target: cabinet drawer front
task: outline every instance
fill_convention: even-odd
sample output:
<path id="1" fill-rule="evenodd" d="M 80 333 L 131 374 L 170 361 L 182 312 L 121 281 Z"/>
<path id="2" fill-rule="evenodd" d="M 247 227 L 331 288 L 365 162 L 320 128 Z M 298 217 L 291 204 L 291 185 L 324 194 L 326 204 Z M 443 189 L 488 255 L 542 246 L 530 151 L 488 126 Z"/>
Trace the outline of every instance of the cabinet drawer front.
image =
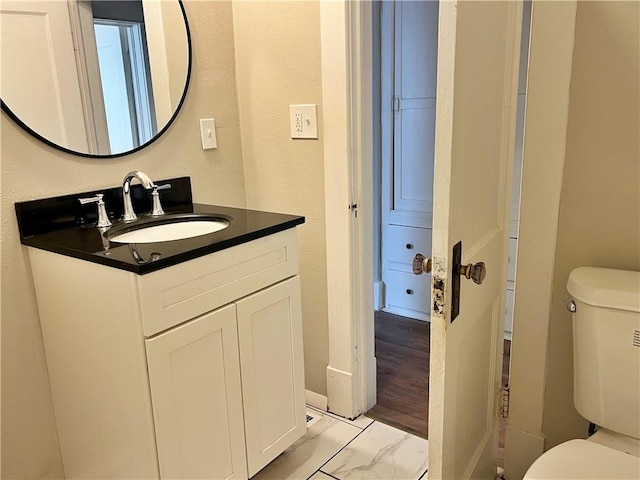
<path id="1" fill-rule="evenodd" d="M 185 324 L 146 341 L 150 387 L 151 388 L 161 479 L 238 479 L 247 478 L 246 471 L 241 388 L 237 341 L 236 310 L 233 304 Z"/>
<path id="2" fill-rule="evenodd" d="M 416 315 L 415 318 L 424 319 L 424 315 L 430 315 L 431 274 L 424 274 L 419 276 L 408 273 L 395 271 L 391 271 L 387 273 L 385 285 L 386 297 L 386 304 L 389 310 L 397 313 L 401 313 L 405 310 L 422 313 L 423 315 Z M 405 312 L 406 315 L 412 316 L 410 312 Z"/>
<path id="3" fill-rule="evenodd" d="M 144 336 L 151 336 L 173 326 L 212 310 L 281 280 L 297 274 L 298 268 L 296 237 L 295 228 L 284 231 L 155 272 L 137 277 Z"/>
<path id="4" fill-rule="evenodd" d="M 431 255 L 432 241 L 432 230 L 422 228 L 406 227 L 394 225 L 389 225 L 386 236 L 383 240 L 383 246 L 386 258 L 389 263 L 390 268 L 395 269 L 393 263 L 409 264 L 409 269 L 415 254 L 420 253 L 427 257 Z"/>
<path id="5" fill-rule="evenodd" d="M 306 432 L 301 314 L 299 277 L 295 277 L 248 297 L 237 303 L 238 331 L 247 445 L 248 474 L 250 478 L 292 444 Z"/>

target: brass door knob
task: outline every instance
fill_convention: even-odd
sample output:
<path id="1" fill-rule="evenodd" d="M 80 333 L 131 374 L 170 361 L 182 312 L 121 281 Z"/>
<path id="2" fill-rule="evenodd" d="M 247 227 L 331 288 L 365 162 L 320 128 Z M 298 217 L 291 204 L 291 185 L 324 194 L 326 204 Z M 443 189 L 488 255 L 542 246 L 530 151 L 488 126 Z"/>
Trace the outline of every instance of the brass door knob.
<path id="1" fill-rule="evenodd" d="M 412 267 L 413 267 L 413 272 L 415 275 L 419 275 L 423 273 L 430 273 L 432 269 L 432 260 L 419 253 L 414 256 Z"/>
<path id="2" fill-rule="evenodd" d="M 465 277 L 465 278 L 473 280 L 474 283 L 478 284 L 482 284 L 486 276 L 486 268 L 484 262 L 479 262 L 475 264 L 460 265 L 460 275 Z"/>

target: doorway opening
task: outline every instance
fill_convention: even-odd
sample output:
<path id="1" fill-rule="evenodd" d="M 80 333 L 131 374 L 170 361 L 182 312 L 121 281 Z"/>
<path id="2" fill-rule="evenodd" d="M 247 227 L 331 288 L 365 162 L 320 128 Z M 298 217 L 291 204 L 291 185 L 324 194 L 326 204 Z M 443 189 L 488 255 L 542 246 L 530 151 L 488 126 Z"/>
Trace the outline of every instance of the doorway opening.
<path id="1" fill-rule="evenodd" d="M 429 361 L 431 276 L 427 274 L 417 276 L 412 273 L 412 261 L 417 252 L 429 257 L 431 253 L 432 212 L 438 25 L 438 2 L 373 2 L 373 42 L 374 138 L 373 208 L 374 216 L 374 310 L 375 352 L 377 367 L 377 404 L 366 414 L 421 437 L 428 438 Z M 507 277 L 503 369 L 502 382 L 507 393 L 511 335 L 513 327 L 513 310 L 522 152 L 531 2 L 526 0 L 524 5 L 512 198 L 512 212 L 509 236 L 509 272 Z M 501 425 L 500 448 L 504 447 L 505 418 Z M 505 417 L 509 407 L 505 405 Z"/>

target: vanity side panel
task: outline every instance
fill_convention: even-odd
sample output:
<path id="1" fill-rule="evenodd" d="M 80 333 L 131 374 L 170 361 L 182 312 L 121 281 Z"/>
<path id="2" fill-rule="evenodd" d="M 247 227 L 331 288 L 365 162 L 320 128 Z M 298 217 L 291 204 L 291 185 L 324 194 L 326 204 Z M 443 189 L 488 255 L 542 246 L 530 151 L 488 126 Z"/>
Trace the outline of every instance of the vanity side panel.
<path id="1" fill-rule="evenodd" d="M 144 333 L 148 337 L 252 293 L 298 273 L 297 237 L 295 227 L 287 230 L 220 251 L 161 270 L 137 277 Z"/>
<path id="2" fill-rule="evenodd" d="M 158 465 L 145 350 L 135 277 L 132 273 L 36 249 L 29 248 L 32 269 L 64 468 L 66 479 L 82 478 L 137 479 L 159 478 Z"/>

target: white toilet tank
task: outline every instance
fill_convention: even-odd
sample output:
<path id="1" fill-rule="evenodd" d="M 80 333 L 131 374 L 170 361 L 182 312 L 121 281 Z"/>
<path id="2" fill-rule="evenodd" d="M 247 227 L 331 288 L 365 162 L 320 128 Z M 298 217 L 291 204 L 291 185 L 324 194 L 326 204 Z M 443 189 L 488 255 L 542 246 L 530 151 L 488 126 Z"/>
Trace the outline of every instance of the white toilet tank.
<path id="1" fill-rule="evenodd" d="M 603 428 L 636 438 L 640 438 L 640 272 L 588 267 L 580 267 L 571 272 L 567 286 L 576 306 L 573 316 L 574 378 L 574 404 L 579 413 L 588 420 Z"/>

